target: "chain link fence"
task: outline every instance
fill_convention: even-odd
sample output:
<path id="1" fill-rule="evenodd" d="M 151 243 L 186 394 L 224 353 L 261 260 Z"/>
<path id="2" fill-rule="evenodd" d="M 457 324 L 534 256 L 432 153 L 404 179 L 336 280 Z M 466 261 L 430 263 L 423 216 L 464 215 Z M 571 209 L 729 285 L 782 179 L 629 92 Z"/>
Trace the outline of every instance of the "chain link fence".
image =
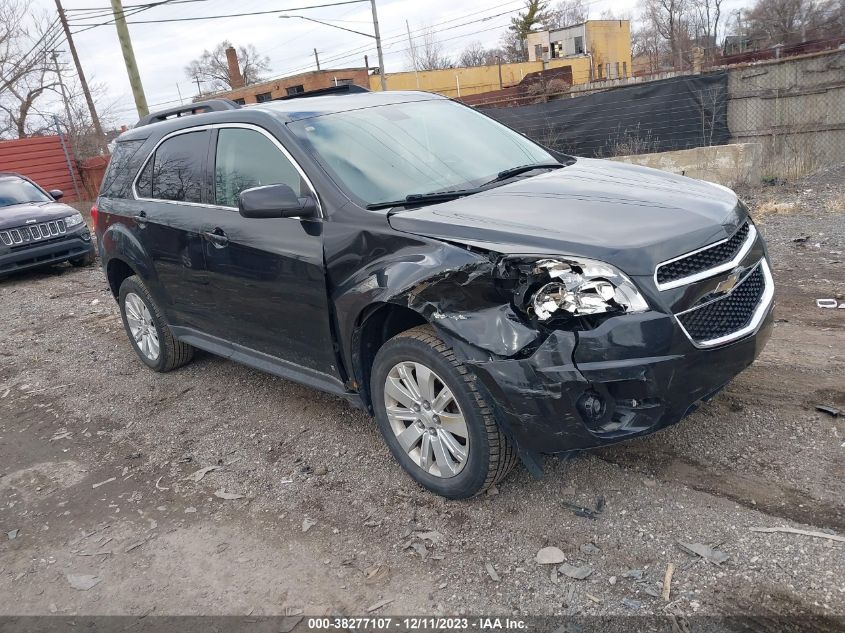
<path id="1" fill-rule="evenodd" d="M 640 79 L 613 82 L 613 87 L 594 83 L 546 91 L 536 84 L 491 95 L 475 95 L 472 105 L 547 147 L 579 156 L 604 157 L 653 153 L 732 143 L 759 143 L 762 147 L 762 177 L 793 179 L 831 165 L 845 163 L 845 51 L 831 51 L 798 57 L 754 63 L 700 74 L 689 74 L 651 81 Z"/>

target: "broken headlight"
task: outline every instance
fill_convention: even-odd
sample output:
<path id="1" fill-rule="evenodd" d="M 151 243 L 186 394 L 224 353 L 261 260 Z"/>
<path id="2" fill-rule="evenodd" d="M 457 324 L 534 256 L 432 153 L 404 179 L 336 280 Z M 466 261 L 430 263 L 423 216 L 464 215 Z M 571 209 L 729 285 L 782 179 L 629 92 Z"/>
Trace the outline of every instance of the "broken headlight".
<path id="1" fill-rule="evenodd" d="M 544 258 L 531 261 L 523 260 L 516 265 L 519 281 L 515 292 L 525 311 L 542 321 L 546 321 L 555 316 L 583 316 L 610 313 L 634 313 L 648 311 L 648 304 L 630 279 L 623 273 L 611 265 L 596 260 L 561 258 Z M 504 266 L 513 271 L 511 261 Z"/>

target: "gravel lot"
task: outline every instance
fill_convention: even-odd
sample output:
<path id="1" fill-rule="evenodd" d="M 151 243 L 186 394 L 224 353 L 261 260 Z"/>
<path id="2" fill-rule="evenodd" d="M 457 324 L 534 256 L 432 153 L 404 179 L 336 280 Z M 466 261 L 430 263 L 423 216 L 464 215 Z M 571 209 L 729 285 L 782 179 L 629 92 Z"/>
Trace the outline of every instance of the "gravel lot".
<path id="1" fill-rule="evenodd" d="M 770 245 L 778 291 L 777 324 L 761 359 L 708 405 L 677 426 L 652 437 L 562 460 L 545 459 L 546 478 L 534 481 L 520 466 L 494 493 L 465 502 L 450 502 L 418 489 L 391 458 L 371 419 L 335 398 L 202 353 L 184 369 L 163 376 L 149 371 L 134 357 L 101 270 L 58 267 L 0 281 L 0 614 L 361 614 L 374 607 L 372 614 L 755 614 L 762 618 L 812 615 L 813 631 L 840 630 L 845 612 L 845 542 L 798 534 L 753 532 L 751 528 L 791 527 L 843 535 L 845 524 L 845 419 L 814 410 L 817 403 L 845 409 L 845 311 L 816 309 L 815 298 L 845 296 L 845 167 L 794 183 L 745 192 Z M 539 565 L 534 556 L 545 546 L 559 547 L 570 566 L 593 570 L 582 581 L 551 573 L 557 566 Z M 730 557 L 719 565 L 684 551 L 677 542 L 709 545 Z M 605 504 L 595 519 L 578 516 L 567 503 L 594 509 Z M 669 599 L 662 598 L 664 574 L 674 564 Z"/>

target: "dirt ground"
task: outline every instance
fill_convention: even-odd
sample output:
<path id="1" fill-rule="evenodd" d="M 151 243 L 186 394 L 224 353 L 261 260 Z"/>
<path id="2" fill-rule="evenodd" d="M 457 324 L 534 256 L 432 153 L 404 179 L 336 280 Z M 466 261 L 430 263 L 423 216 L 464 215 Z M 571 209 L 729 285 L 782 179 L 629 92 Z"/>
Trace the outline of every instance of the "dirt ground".
<path id="1" fill-rule="evenodd" d="M 503 614 L 754 614 L 763 619 L 814 614 L 814 630 L 837 630 L 845 613 L 845 542 L 805 535 L 755 532 L 752 528 L 790 527 L 845 535 L 845 419 L 814 410 L 818 403 L 845 410 L 845 310 L 817 309 L 816 298 L 845 298 L 845 167 L 800 182 L 745 192 L 770 247 L 777 285 L 777 324 L 762 358 L 710 403 L 677 426 L 653 436 L 568 459 L 546 458 L 544 480 L 533 480 L 521 466 L 493 493 L 465 502 L 448 502 L 417 487 L 390 457 L 371 418 L 334 398 L 203 353 L 181 370 L 163 376 L 149 371 L 134 357 L 100 268 L 57 267 L 0 281 L 0 614 L 254 614 Z M 534 556 L 546 545 L 562 549 L 569 565 L 593 569 L 587 578 L 554 577 Z M 709 545 L 729 557 L 719 565 L 684 551 L 677 542 Z M 568 504 L 595 508 L 605 506 L 593 519 L 577 515 Z M 674 564 L 669 599 L 662 598 L 664 574 Z"/>

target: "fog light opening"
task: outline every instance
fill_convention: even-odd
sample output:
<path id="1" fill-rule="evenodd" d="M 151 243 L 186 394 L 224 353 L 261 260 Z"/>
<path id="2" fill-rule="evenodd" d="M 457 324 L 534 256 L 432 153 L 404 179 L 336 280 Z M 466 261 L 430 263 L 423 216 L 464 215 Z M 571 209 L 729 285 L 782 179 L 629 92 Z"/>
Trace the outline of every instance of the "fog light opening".
<path id="1" fill-rule="evenodd" d="M 577 406 L 579 411 L 587 423 L 593 425 L 600 423 L 604 418 L 607 411 L 607 405 L 605 400 L 600 394 L 592 390 L 590 390 L 583 393 L 577 401 Z"/>

